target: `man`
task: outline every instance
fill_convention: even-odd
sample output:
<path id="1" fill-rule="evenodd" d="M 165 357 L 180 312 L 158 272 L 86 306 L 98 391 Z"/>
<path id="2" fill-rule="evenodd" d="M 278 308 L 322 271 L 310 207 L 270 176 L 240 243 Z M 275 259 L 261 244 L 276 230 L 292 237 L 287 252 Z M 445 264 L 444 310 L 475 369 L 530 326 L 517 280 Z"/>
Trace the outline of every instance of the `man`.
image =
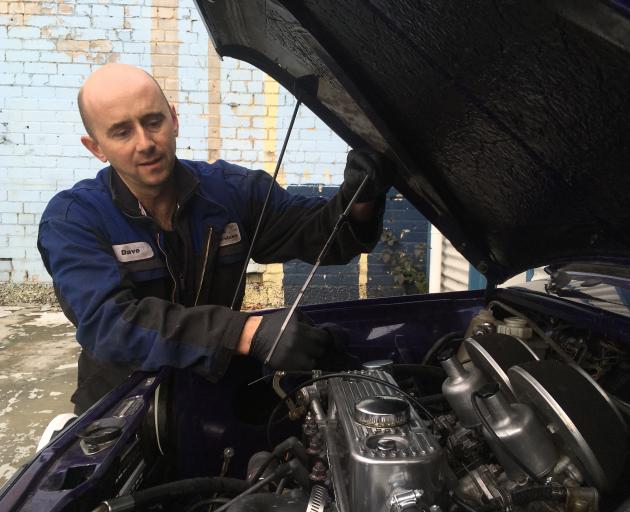
<path id="1" fill-rule="evenodd" d="M 258 316 L 228 309 L 271 178 L 262 171 L 250 171 L 223 161 L 213 163 L 181 161 L 175 157 L 178 117 L 154 79 L 144 71 L 128 65 L 109 64 L 94 72 L 84 83 L 77 100 L 87 134 L 80 139 L 85 147 L 102 162 L 110 162 L 94 179 L 86 180 L 55 196 L 46 208 L 40 224 L 38 246 L 65 315 L 77 326 L 77 338 L 83 349 L 79 361 L 78 388 L 71 399 L 80 413 L 137 369 L 156 370 L 162 366 L 192 368 L 213 382 L 222 377 L 233 354 L 249 354 L 264 360 L 287 312 Z M 324 263 L 342 263 L 372 248 L 379 238 L 384 196 L 388 186 L 382 175 L 377 154 L 352 152 L 341 191 L 330 202 L 291 195 L 275 185 L 252 258 L 261 263 L 285 261 L 296 257 L 313 262 L 337 219 L 366 173 L 372 177 Z M 276 369 L 311 369 L 333 349 L 330 334 L 297 317 L 290 322 L 270 364 Z M 240 307 L 245 289 L 238 290 Z"/>

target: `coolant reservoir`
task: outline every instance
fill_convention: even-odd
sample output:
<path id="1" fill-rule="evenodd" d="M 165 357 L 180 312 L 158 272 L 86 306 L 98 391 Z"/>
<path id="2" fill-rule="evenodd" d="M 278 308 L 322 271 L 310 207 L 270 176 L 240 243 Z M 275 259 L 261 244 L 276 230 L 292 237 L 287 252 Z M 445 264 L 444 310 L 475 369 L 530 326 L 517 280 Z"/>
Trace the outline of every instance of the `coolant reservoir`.
<path id="1" fill-rule="evenodd" d="M 500 442 L 484 428 L 483 432 L 486 439 L 492 448 L 499 462 L 503 467 L 510 480 L 518 482 L 524 480 L 527 475 L 513 460 L 506 452 L 504 447 L 508 448 L 517 459 L 537 477 L 542 477 L 552 470 L 558 459 L 557 451 L 551 440 L 549 433 L 535 415 L 530 407 L 524 404 L 516 403 L 510 404 L 500 392 L 498 385 L 488 385 L 480 392 L 482 409 L 485 405 L 484 415 Z"/>
<path id="2" fill-rule="evenodd" d="M 523 340 L 529 340 L 532 336 L 532 329 L 524 319 L 517 317 L 508 317 L 498 324 L 497 331 L 502 334 L 505 334 L 520 338 Z"/>
<path id="3" fill-rule="evenodd" d="M 447 379 L 442 383 L 442 391 L 445 398 L 464 427 L 470 428 L 479 425 L 480 421 L 472 406 L 472 393 L 479 390 L 487 381 L 481 371 L 471 364 L 465 368 L 459 360 L 457 355 L 453 355 L 442 359 L 441 363 L 447 375 Z"/>

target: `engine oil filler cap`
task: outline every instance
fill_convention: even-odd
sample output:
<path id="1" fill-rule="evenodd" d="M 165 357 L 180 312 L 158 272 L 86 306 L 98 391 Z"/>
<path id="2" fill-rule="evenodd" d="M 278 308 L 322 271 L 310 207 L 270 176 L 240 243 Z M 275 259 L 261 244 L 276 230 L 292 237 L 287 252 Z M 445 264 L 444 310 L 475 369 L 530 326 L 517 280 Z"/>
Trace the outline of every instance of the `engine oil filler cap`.
<path id="1" fill-rule="evenodd" d="M 77 437 L 81 440 L 84 450 L 91 454 L 96 453 L 117 439 L 121 434 L 126 422 L 124 418 L 114 417 L 107 417 L 93 422 L 77 433 Z"/>
<path id="2" fill-rule="evenodd" d="M 372 396 L 364 399 L 355 404 L 355 421 L 363 425 L 374 428 L 391 428 L 404 425 L 409 422 L 410 414 L 410 410 L 408 402 L 400 398 L 391 396 Z"/>

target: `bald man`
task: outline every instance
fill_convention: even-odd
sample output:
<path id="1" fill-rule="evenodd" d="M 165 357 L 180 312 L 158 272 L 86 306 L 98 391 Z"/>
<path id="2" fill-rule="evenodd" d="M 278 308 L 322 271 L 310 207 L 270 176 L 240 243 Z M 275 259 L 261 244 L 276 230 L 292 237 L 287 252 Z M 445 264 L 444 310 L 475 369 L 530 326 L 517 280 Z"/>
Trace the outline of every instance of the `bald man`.
<path id="1" fill-rule="evenodd" d="M 287 312 L 252 315 L 229 309 L 261 208 L 271 180 L 264 171 L 251 171 L 220 160 L 213 163 L 180 160 L 175 156 L 179 125 L 177 115 L 155 80 L 143 70 L 122 64 L 107 64 L 90 75 L 79 92 L 78 103 L 86 133 L 80 141 L 98 160 L 109 164 L 92 179 L 82 181 L 53 197 L 42 216 L 37 244 L 63 310 L 77 328 L 77 339 L 82 347 L 79 363 L 77 390 L 72 397 L 77 413 L 83 412 L 135 370 L 155 371 L 163 366 L 192 369 L 214 383 L 223 375 L 233 354 L 249 355 L 264 360 Z M 371 179 L 352 210 L 351 219 L 332 246 L 325 263 L 343 264 L 359 253 L 371 250 L 380 237 L 384 196 L 388 186 L 380 156 L 367 151 L 350 153 L 341 191 L 329 201 L 291 195 L 275 184 L 252 259 L 260 263 L 281 262 L 297 258 L 313 263 L 336 220 L 367 173 Z M 329 330 L 317 328 L 300 315 L 290 322 L 270 365 L 275 369 L 313 369 L 335 349 Z M 237 295 L 239 308 L 245 291 L 242 285 Z"/>

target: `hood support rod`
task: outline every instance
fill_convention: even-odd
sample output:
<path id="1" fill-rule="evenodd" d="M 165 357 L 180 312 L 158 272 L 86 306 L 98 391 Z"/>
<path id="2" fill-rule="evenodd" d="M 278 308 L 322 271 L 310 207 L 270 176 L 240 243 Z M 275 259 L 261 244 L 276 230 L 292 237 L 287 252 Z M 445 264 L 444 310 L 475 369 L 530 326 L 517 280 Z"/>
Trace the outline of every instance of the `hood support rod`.
<path id="1" fill-rule="evenodd" d="M 294 86 L 294 94 L 296 98 L 296 102 L 292 116 L 274 172 L 271 183 L 270 183 L 256 226 L 243 268 L 240 275 L 230 307 L 234 311 L 240 290 L 246 275 L 248 264 L 251 258 L 254 249 L 273 188 L 276 183 L 278 175 L 297 114 L 302 103 L 302 99 L 304 95 L 316 96 L 318 87 L 318 78 L 312 75 L 296 78 Z"/>
<path id="2" fill-rule="evenodd" d="M 288 313 L 282 325 L 264 362 L 265 364 L 269 363 L 282 336 L 287 326 L 302 298 L 321 262 L 325 257 L 337 233 L 350 214 L 351 210 L 361 193 L 369 178 L 369 174 L 366 174 L 353 196 L 348 203 L 345 209 L 338 218 L 329 237 L 323 247 L 314 265 L 301 288 Z"/>

